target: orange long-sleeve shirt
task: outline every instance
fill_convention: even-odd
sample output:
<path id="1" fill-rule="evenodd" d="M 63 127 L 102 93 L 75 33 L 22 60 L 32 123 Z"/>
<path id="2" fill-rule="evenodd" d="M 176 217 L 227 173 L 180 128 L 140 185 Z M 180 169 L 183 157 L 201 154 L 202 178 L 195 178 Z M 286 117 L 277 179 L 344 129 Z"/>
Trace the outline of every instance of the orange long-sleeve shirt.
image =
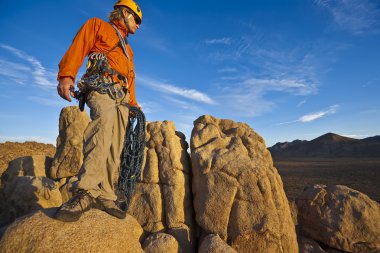
<path id="1" fill-rule="evenodd" d="M 93 52 L 102 52 L 104 53 L 109 52 L 107 56 L 110 66 L 121 74 L 127 77 L 128 81 L 128 87 L 130 95 L 130 99 L 129 104 L 133 106 L 137 106 L 137 103 L 135 95 L 135 76 L 133 60 L 133 53 L 131 47 L 127 43 L 127 49 L 129 56 L 129 60 L 119 45 L 110 52 L 109 51 L 120 41 L 116 31 L 111 24 L 98 18 L 91 18 L 84 24 L 78 32 L 69 48 L 63 57 L 59 64 L 58 79 L 65 77 L 70 77 L 75 81 L 77 73 L 83 62 L 86 56 Z M 121 24 L 117 22 L 115 23 L 124 38 L 127 34 L 127 32 Z"/>

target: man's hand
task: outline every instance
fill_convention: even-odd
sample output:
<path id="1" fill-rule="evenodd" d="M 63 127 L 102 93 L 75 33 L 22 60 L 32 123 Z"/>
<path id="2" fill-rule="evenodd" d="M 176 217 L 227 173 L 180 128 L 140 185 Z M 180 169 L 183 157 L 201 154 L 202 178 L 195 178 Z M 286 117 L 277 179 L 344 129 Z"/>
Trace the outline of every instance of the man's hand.
<path id="1" fill-rule="evenodd" d="M 69 101 L 70 102 L 72 101 L 70 97 L 74 97 L 74 81 L 69 77 L 62 77 L 59 81 L 57 88 L 58 94 L 64 99 Z"/>

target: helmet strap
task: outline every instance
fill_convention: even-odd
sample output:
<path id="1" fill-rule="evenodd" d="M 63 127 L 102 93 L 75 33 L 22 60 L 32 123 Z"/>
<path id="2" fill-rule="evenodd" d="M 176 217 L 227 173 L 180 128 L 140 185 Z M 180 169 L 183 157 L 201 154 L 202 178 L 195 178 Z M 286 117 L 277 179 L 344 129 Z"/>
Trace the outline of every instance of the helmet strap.
<path id="1" fill-rule="evenodd" d="M 129 16 L 128 14 L 125 18 L 124 13 L 122 8 L 118 8 L 119 12 L 123 18 L 124 23 L 126 27 L 128 30 L 129 32 L 130 28 L 130 27 L 128 23 L 128 19 L 130 18 L 131 14 L 129 13 L 128 12 Z"/>

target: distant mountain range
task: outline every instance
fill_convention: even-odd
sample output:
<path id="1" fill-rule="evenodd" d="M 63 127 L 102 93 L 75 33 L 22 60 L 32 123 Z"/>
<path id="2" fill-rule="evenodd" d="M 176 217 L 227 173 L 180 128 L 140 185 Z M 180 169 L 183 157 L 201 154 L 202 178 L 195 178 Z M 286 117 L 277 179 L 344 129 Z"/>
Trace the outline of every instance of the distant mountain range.
<path id="1" fill-rule="evenodd" d="M 364 139 L 359 139 L 349 138 L 332 133 L 328 133 L 310 141 L 300 140 L 289 142 L 278 143 L 268 149 L 271 153 L 274 160 L 288 160 L 296 158 L 380 158 L 380 136 L 369 137 Z"/>

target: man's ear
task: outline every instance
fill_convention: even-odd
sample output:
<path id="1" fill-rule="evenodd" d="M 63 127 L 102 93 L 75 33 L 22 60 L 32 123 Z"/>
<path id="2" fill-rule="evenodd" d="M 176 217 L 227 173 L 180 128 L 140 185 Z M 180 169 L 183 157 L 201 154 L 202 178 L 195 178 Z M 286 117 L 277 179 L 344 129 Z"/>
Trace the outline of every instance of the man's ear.
<path id="1" fill-rule="evenodd" d="M 127 10 L 123 8 L 122 11 L 123 16 L 124 18 L 127 17 L 128 12 L 127 11 Z"/>

